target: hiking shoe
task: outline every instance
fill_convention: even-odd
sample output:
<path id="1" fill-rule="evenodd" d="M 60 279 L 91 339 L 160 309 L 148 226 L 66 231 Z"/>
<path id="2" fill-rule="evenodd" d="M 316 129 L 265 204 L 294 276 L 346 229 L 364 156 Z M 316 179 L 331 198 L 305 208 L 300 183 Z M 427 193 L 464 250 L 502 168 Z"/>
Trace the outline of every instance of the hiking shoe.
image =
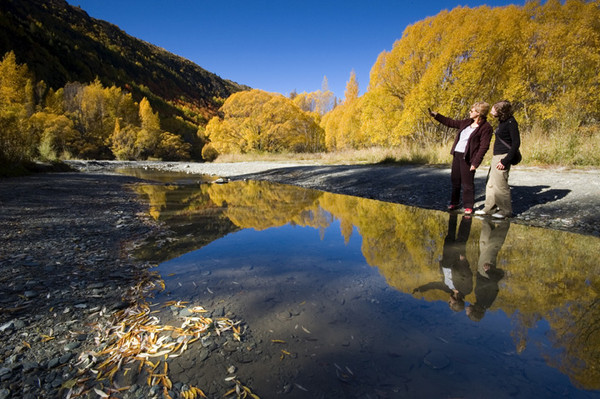
<path id="1" fill-rule="evenodd" d="M 499 219 L 503 219 L 507 218 L 507 216 L 503 214 L 499 213 L 494 213 L 493 215 L 492 213 L 492 218 Z"/>
<path id="2" fill-rule="evenodd" d="M 467 215 L 471 215 L 473 213 L 473 209 L 471 208 L 465 208 L 464 210 L 464 214 Z"/>
<path id="3" fill-rule="evenodd" d="M 478 216 L 484 216 L 489 214 L 482 210 L 478 210 L 473 213 Z"/>

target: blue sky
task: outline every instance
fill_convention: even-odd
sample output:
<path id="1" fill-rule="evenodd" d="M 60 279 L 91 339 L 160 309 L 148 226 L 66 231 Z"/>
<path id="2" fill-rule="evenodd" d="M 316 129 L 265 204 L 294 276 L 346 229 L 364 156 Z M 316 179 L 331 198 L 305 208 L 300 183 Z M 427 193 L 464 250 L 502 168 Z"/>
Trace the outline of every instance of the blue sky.
<path id="1" fill-rule="evenodd" d="M 330 88 L 338 98 L 343 98 L 346 84 L 353 69 L 356 73 L 361 95 L 367 89 L 370 70 L 382 50 L 390 50 L 407 26 L 446 9 L 450 10 L 458 6 L 476 7 L 480 5 L 499 6 L 510 4 L 524 5 L 525 1 L 492 0 L 486 1 L 414 0 L 253 0 L 67 0 L 71 5 L 80 6 L 92 17 L 113 23 L 129 34 L 158 46 L 192 61 L 207 70 L 225 78 L 260 89 L 287 95 L 292 91 L 309 92 L 320 89 L 325 75 Z"/>

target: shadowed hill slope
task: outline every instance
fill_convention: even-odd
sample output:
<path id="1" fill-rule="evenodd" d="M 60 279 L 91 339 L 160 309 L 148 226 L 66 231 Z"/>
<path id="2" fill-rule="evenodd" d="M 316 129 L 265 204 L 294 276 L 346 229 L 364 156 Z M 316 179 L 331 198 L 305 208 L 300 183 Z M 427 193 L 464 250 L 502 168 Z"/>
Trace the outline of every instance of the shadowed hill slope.
<path id="1" fill-rule="evenodd" d="M 235 92 L 250 88 L 225 79 L 205 70 L 192 62 L 151 44 L 133 37 L 108 22 L 92 18 L 82 9 L 69 5 L 65 0 L 1 0 L 0 5 L 0 55 L 13 50 L 19 63 L 26 63 L 37 81 L 43 80 L 50 88 L 60 88 L 68 82 L 92 82 L 97 76 L 106 87 L 114 85 L 131 91 L 137 99 L 146 95 L 162 116 L 179 116 L 197 124 L 202 124 L 217 112 L 221 100 Z"/>

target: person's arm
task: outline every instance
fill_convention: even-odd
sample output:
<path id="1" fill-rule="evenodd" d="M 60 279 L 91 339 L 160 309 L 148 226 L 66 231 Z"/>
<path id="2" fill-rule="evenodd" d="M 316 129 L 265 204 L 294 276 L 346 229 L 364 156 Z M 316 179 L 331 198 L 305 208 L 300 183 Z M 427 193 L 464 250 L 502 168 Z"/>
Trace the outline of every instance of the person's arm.
<path id="1" fill-rule="evenodd" d="M 416 288 L 413 290 L 413 294 L 417 292 L 424 292 L 435 289 L 445 291 L 443 292 L 451 293 L 452 291 L 447 285 L 441 282 L 433 282 L 426 284 Z"/>
<path id="2" fill-rule="evenodd" d="M 461 128 L 461 123 L 462 121 L 452 119 L 444 116 L 436 112 L 435 112 L 428 108 L 429 114 L 436 120 L 446 126 L 453 128 L 457 128 L 457 129 Z"/>

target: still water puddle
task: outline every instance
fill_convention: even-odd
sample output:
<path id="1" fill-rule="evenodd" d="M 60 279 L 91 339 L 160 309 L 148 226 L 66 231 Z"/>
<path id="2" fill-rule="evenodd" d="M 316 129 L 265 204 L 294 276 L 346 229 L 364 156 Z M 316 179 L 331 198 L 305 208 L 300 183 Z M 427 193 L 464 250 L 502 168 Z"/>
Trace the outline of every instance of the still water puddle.
<path id="1" fill-rule="evenodd" d="M 600 397 L 600 271 L 598 238 L 481 219 L 264 182 L 233 182 L 226 184 L 200 184 L 192 179 L 193 184 L 141 184 L 135 189 L 149 201 L 152 216 L 167 225 L 173 234 L 140 248 L 140 256 L 154 260 L 167 289 L 153 298 L 156 302 L 181 301 L 203 306 L 214 319 L 222 316 L 242 322 L 241 344 L 229 348 L 218 341 L 190 347 L 187 354 L 171 365 L 172 379 L 202 387 L 206 392 L 222 397 L 226 377 L 234 375 L 262 398 L 385 398 L 408 397 L 445 398 L 564 398 Z"/>

